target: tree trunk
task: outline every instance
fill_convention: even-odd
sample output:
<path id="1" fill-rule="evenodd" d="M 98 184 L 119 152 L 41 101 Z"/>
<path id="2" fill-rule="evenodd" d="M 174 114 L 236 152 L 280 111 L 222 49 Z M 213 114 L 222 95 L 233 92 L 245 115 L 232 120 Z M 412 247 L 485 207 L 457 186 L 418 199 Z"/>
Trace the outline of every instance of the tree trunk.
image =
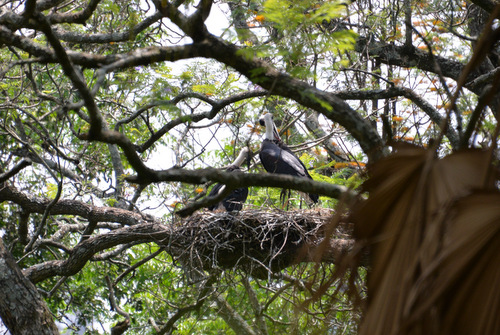
<path id="1" fill-rule="evenodd" d="M 52 316 L 45 302 L 41 297 L 36 288 L 31 282 L 24 277 L 15 260 L 10 253 L 5 247 L 0 237 L 0 315 L 5 325 L 13 335 L 22 334 L 60 334 L 55 324 Z"/>

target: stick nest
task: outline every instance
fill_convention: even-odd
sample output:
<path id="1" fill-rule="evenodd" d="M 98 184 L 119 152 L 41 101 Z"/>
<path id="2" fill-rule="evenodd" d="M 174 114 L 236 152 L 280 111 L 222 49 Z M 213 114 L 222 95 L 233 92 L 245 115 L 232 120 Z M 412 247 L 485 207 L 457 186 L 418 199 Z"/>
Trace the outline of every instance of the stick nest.
<path id="1" fill-rule="evenodd" d="M 193 268 L 214 269 L 240 267 L 255 274 L 256 270 L 262 272 L 277 271 L 295 262 L 299 250 L 305 245 L 317 244 L 324 238 L 326 229 L 331 222 L 333 211 L 321 208 L 322 209 L 283 211 L 246 210 L 232 213 L 203 211 L 176 223 L 172 236 L 168 241 L 164 241 L 165 247 L 184 267 L 188 266 Z M 345 226 L 338 226 L 329 237 L 345 238 L 349 233 L 349 228 Z"/>

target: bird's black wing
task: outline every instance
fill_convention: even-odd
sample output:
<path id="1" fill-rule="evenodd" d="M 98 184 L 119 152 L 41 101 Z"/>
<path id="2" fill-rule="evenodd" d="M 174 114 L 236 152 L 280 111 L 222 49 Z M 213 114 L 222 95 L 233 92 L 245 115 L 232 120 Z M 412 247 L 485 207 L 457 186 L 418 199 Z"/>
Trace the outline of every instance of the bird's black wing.
<path id="1" fill-rule="evenodd" d="M 238 211 L 242 209 L 243 205 L 247 198 L 249 193 L 248 188 L 239 188 L 234 190 L 226 197 L 222 201 L 218 203 L 208 207 L 208 209 L 212 211 L 220 208 L 221 203 L 227 212 L 234 211 Z M 209 194 L 209 196 L 215 196 L 222 192 L 226 185 L 220 184 L 216 184 L 212 189 Z M 239 170 L 239 167 L 231 166 L 227 168 L 228 173 L 233 171 Z"/>
<path id="2" fill-rule="evenodd" d="M 216 184 L 210 191 L 208 196 L 210 197 L 214 197 L 218 195 L 222 190 L 223 184 Z M 220 203 L 221 202 L 217 203 L 208 207 L 209 210 L 211 211 L 215 210 L 219 208 Z"/>
<path id="3" fill-rule="evenodd" d="M 286 174 L 299 177 L 304 177 L 312 179 L 302 161 L 283 143 L 277 144 L 272 141 L 265 139 L 262 144 L 261 150 L 259 156 L 263 165 L 266 170 L 271 173 Z M 317 194 L 308 194 L 312 201 L 317 202 L 319 198 Z"/>
<path id="4" fill-rule="evenodd" d="M 273 173 L 286 174 L 301 177 L 310 177 L 303 163 L 289 150 L 282 149 L 280 146 L 273 142 L 268 140 L 264 140 L 259 155 L 262 163 L 267 172 Z"/>
<path id="5" fill-rule="evenodd" d="M 291 150 L 285 143 L 281 142 L 279 142 L 278 145 L 281 148 L 285 151 L 290 153 L 292 155 L 297 158 L 298 161 L 301 165 L 305 174 L 309 179 L 313 179 L 308 172 L 308 171 L 306 167 L 302 161 L 298 158 L 295 155 Z M 317 203 L 319 199 L 319 196 L 316 194 L 309 194 L 309 196 L 313 202 Z"/>
<path id="6" fill-rule="evenodd" d="M 243 204 L 246 200 L 248 196 L 249 191 L 248 188 L 240 188 L 233 190 L 222 202 L 222 204 L 226 210 L 227 211 L 229 212 L 234 211 L 239 211 L 243 208 Z"/>

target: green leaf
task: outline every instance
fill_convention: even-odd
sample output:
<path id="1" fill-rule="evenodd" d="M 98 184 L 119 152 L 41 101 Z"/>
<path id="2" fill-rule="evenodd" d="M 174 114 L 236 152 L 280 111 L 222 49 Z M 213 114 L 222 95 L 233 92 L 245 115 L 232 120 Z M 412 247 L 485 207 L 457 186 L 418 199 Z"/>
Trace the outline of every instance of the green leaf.
<path id="1" fill-rule="evenodd" d="M 58 188 L 57 184 L 52 183 L 48 183 L 46 184 L 47 190 L 47 196 L 50 198 L 55 198 L 57 194 Z"/>

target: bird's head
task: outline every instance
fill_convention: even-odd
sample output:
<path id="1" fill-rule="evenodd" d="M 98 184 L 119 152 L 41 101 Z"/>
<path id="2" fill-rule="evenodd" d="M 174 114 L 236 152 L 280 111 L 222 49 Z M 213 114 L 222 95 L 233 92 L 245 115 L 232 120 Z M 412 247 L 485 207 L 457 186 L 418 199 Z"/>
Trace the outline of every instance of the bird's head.
<path id="1" fill-rule="evenodd" d="M 269 113 L 267 113 L 262 115 L 259 119 L 259 124 L 266 127 L 265 139 L 276 141 L 281 141 L 281 139 L 278 132 L 276 127 L 273 121 L 273 115 Z"/>
<path id="2" fill-rule="evenodd" d="M 261 115 L 258 121 L 261 126 L 265 126 L 266 125 L 265 122 L 265 117 L 270 118 L 271 122 L 272 122 L 273 119 L 272 114 L 267 113 L 262 115 Z"/>

